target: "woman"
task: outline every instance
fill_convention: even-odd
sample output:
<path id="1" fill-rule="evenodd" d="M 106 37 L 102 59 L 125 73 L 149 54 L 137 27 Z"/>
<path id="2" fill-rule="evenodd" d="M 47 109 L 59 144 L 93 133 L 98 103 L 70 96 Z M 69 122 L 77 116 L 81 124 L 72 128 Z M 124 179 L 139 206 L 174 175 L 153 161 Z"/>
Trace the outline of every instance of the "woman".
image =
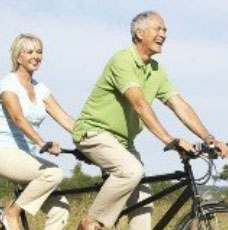
<path id="1" fill-rule="evenodd" d="M 42 55 L 43 49 L 41 40 L 37 37 L 31 34 L 20 34 L 14 41 L 11 48 L 11 55 L 13 68 L 11 73 L 0 80 L 0 175 L 18 183 L 27 185 L 24 190 L 17 200 L 4 211 L 3 221 L 9 230 L 20 230 L 19 216 L 22 209 L 34 216 L 40 208 L 47 214 L 47 220 L 45 226 L 45 230 L 62 230 L 66 224 L 68 216 L 68 203 L 65 197 L 49 197 L 50 193 L 57 188 L 63 178 L 63 174 L 62 170 L 52 163 L 35 156 L 34 153 L 36 146 L 41 147 L 45 145 L 45 140 L 38 134 L 37 130 L 44 119 L 46 112 L 60 125 L 69 132 L 72 132 L 74 120 L 61 108 L 45 85 L 33 79 L 33 72 L 39 69 L 42 59 Z M 47 151 L 53 155 L 58 155 L 60 151 L 60 145 L 54 141 L 52 147 Z"/>

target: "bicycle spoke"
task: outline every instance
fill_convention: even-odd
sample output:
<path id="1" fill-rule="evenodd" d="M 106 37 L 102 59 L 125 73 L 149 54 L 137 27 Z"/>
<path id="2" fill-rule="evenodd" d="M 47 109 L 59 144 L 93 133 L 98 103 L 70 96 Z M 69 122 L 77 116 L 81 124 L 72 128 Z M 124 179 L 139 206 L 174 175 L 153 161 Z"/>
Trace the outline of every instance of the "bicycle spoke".
<path id="1" fill-rule="evenodd" d="M 193 218 L 192 219 L 191 214 L 186 215 L 181 221 L 178 225 L 176 229 L 179 230 L 227 230 L 228 228 L 228 209 L 221 206 L 221 207 L 217 205 L 213 205 L 209 208 L 204 208 L 205 215 L 202 217 L 197 218 Z"/>

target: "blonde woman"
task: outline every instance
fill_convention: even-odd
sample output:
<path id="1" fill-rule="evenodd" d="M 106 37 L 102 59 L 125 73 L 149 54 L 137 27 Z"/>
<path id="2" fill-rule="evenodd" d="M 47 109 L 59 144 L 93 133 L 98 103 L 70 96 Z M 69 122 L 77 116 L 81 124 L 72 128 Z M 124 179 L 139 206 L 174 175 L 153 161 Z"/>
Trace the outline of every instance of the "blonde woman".
<path id="1" fill-rule="evenodd" d="M 36 146 L 43 147 L 46 142 L 37 131 L 47 112 L 58 124 L 71 133 L 74 121 L 61 107 L 57 102 L 47 87 L 33 78 L 33 73 L 39 69 L 42 60 L 43 52 L 43 46 L 41 40 L 37 37 L 31 34 L 20 34 L 14 41 L 11 48 L 12 68 L 12 72 L 0 79 L 0 175 L 18 183 L 26 185 L 25 189 L 15 202 L 5 210 L 3 220 L 8 230 L 20 230 L 19 216 L 22 209 L 34 216 L 41 208 L 48 216 L 45 226 L 45 230 L 62 230 L 66 226 L 68 215 L 68 203 L 65 197 L 61 196 L 57 197 L 49 197 L 52 191 L 56 189 L 63 179 L 63 174 L 62 170 L 52 163 L 42 159 L 34 155 Z M 51 155 L 59 155 L 60 148 L 58 143 L 54 142 L 52 146 L 48 151 Z"/>

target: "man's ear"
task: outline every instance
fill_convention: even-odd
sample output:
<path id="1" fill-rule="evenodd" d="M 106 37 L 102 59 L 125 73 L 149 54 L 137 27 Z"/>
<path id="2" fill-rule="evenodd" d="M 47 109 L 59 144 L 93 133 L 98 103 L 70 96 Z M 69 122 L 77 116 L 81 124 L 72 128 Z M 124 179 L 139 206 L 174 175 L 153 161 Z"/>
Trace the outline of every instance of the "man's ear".
<path id="1" fill-rule="evenodd" d="M 137 29 L 136 32 L 136 36 L 139 41 L 141 41 L 143 39 L 144 35 L 144 30 L 140 29 Z"/>

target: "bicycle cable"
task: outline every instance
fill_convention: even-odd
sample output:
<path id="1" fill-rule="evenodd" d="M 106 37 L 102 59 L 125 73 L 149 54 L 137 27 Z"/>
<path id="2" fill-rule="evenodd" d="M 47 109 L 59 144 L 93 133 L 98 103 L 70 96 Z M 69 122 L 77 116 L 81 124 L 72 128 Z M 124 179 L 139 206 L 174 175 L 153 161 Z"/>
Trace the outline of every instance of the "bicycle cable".
<path id="1" fill-rule="evenodd" d="M 213 165 L 215 168 L 215 165 L 213 161 L 213 159 L 208 159 L 206 155 L 205 157 L 202 153 L 201 156 L 199 158 L 203 160 L 208 165 L 207 169 L 208 168 L 206 172 L 202 177 L 198 178 L 195 180 L 197 185 L 203 185 L 207 183 L 210 179 L 212 176 Z"/>

